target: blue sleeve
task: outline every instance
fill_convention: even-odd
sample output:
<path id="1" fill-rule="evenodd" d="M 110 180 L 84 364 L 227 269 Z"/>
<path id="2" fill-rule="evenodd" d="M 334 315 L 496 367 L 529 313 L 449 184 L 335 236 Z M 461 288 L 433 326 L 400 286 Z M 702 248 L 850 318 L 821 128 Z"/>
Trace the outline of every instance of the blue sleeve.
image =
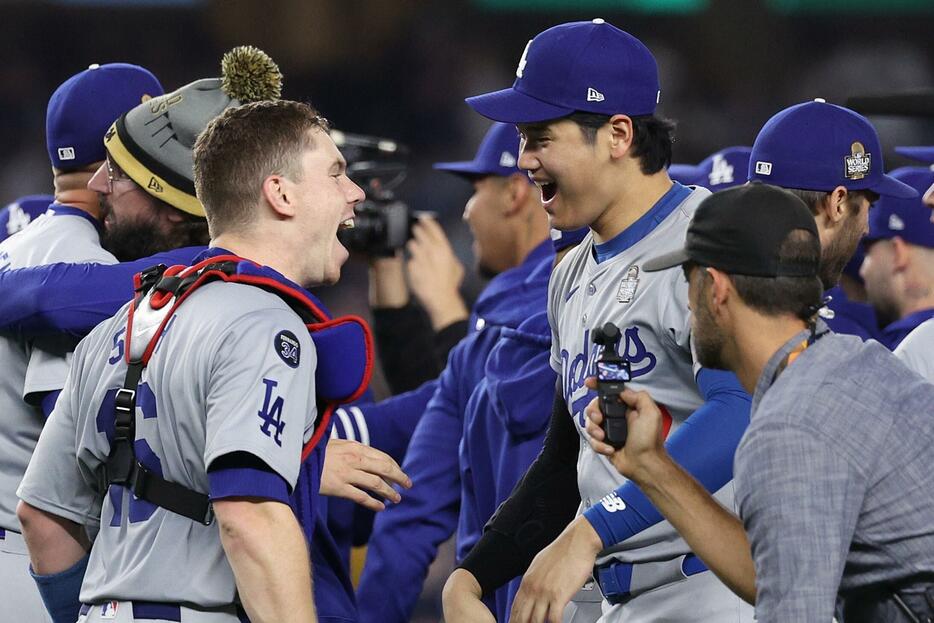
<path id="1" fill-rule="evenodd" d="M 133 297 L 133 275 L 159 263 L 188 265 L 205 247 L 187 247 L 166 252 L 131 262 L 110 265 L 100 264 L 69 264 L 61 263 L 0 273 L 0 331 L 11 332 L 26 336 L 34 336 L 49 333 L 65 333 L 81 338 L 102 321 L 110 317 Z"/>
<path id="2" fill-rule="evenodd" d="M 390 506 L 377 516 L 357 596 L 360 623 L 394 623 L 408 621 L 420 594 L 429 566 L 436 557 L 438 546 L 453 534 L 457 524 L 460 493 L 458 462 L 458 448 L 461 436 L 464 400 L 460 369 L 465 365 L 468 338 L 460 343 L 452 352 L 447 365 L 438 380 L 438 385 L 412 437 L 402 468 L 413 480 L 413 488 L 402 492 L 403 499 L 399 504 Z"/>
<path id="3" fill-rule="evenodd" d="M 671 457 L 711 492 L 715 492 L 732 480 L 734 453 L 749 423 L 750 399 L 733 373 L 702 368 L 697 375 L 697 384 L 706 402 L 689 417 L 666 441 L 666 448 Z M 627 482 L 616 490 L 616 494 L 626 505 L 621 511 L 618 504 L 598 503 L 584 513 L 607 547 L 624 541 L 663 520 L 661 515 L 633 482 Z"/>
<path id="4" fill-rule="evenodd" d="M 387 453 L 395 460 L 401 463 L 417 425 L 437 387 L 438 380 L 428 381 L 414 390 L 393 397 L 378 403 L 358 404 L 342 407 L 337 409 L 332 420 L 334 426 L 332 437 L 358 441 Z"/>
<path id="5" fill-rule="evenodd" d="M 41 400 L 41 409 L 45 419 L 48 419 L 54 408 L 61 390 L 54 390 L 56 391 L 51 391 L 44 394 Z"/>
<path id="6" fill-rule="evenodd" d="M 29 571 L 37 585 L 42 600 L 51 617 L 53 623 L 72 623 L 78 619 L 81 605 L 79 594 L 90 556 L 89 552 L 71 567 L 57 574 L 43 575 L 36 574 L 30 564 Z"/>

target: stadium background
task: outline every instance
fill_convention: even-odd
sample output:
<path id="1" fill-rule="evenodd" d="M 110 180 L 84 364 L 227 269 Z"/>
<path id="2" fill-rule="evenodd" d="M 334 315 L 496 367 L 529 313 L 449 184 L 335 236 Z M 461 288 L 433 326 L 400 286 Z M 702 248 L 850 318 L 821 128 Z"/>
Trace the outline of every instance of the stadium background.
<path id="1" fill-rule="evenodd" d="M 726 145 L 750 145 L 763 122 L 782 107 L 817 97 L 843 105 L 848 97 L 934 88 L 934 0 L 157 0 L 0 0 L 0 40 L 4 51 L 0 69 L 0 203 L 25 194 L 51 192 L 51 176 L 44 146 L 44 120 L 47 98 L 60 82 L 89 64 L 122 61 L 138 63 L 153 71 L 169 91 L 198 78 L 219 75 L 219 56 L 234 45 L 253 44 L 269 52 L 285 74 L 283 97 L 308 101 L 319 107 L 338 129 L 393 138 L 411 148 L 410 171 L 399 195 L 415 209 L 437 212 L 462 259 L 471 265 L 469 235 L 459 218 L 471 188 L 454 177 L 431 171 L 433 161 L 470 158 L 488 123 L 463 105 L 463 97 L 510 84 L 525 42 L 546 27 L 565 21 L 601 17 L 641 38 L 658 58 L 662 87 L 661 113 L 678 121 L 674 161 L 692 164 Z M 892 152 L 894 145 L 934 144 L 934 121 L 874 115 L 889 169 L 909 163 Z M 333 311 L 366 313 L 366 262 L 353 257 L 339 285 L 320 292 Z M 415 621 L 438 620 L 440 586 L 452 560 L 447 547 L 429 579 Z M 472 299 L 483 283 L 471 275 L 465 284 L 465 295 Z M 377 377 L 374 390 L 384 394 L 386 386 Z"/>

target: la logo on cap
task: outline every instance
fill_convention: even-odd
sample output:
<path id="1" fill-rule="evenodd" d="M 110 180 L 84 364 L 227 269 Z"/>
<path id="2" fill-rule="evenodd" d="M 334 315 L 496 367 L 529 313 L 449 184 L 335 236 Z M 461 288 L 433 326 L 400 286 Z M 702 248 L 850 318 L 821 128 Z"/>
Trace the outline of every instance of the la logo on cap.
<path id="1" fill-rule="evenodd" d="M 501 167 L 505 167 L 508 168 L 516 166 L 516 159 L 509 151 L 503 151 L 499 163 Z"/>
<path id="2" fill-rule="evenodd" d="M 871 154 L 867 153 L 862 143 L 858 142 L 852 142 L 851 149 L 851 155 L 845 157 L 845 178 L 852 180 L 859 180 L 864 178 L 869 175 L 871 164 Z"/>
<path id="3" fill-rule="evenodd" d="M 525 67 L 527 63 L 527 56 L 532 42 L 531 38 L 525 47 L 517 68 L 516 73 L 517 78 L 522 78 Z"/>
<path id="4" fill-rule="evenodd" d="M 716 185 L 733 183 L 734 179 L 734 168 L 720 153 L 714 156 L 710 173 L 708 177 L 710 185 Z"/>

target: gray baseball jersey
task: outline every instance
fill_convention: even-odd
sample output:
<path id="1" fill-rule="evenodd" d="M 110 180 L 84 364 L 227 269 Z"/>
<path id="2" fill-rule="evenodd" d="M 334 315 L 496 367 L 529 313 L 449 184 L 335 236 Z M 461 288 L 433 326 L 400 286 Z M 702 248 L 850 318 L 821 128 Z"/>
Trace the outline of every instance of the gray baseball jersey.
<path id="1" fill-rule="evenodd" d="M 581 437 L 577 467 L 583 511 L 599 502 L 627 481 L 607 459 L 591 450 L 585 428 L 584 408 L 597 395 L 583 384 L 586 378 L 595 375 L 595 362 L 603 351 L 590 340 L 593 329 L 612 321 L 622 331 L 618 352 L 629 360 L 633 377 L 628 387 L 649 392 L 668 415 L 670 435 L 704 402 L 695 383 L 696 365 L 692 354 L 686 278 L 680 268 L 651 273 L 641 271 L 641 264 L 650 258 L 682 247 L 691 217 L 699 203 L 711 193 L 707 189 L 678 186 L 628 231 L 634 232 L 626 247 L 601 263 L 596 262 L 592 233 L 557 265 L 549 285 L 549 319 L 553 333 L 551 364 L 559 376 L 567 406 Z M 633 570 L 632 585 L 661 586 L 638 596 L 622 607 L 605 605 L 602 621 L 697 620 L 749 621 L 752 611 L 716 579 L 691 579 L 687 584 L 706 587 L 703 608 L 693 599 L 679 599 L 686 587 L 679 558 L 691 550 L 668 521 L 662 521 L 602 552 L 597 558 L 598 565 L 615 560 L 636 563 L 662 561 Z M 734 508 L 732 481 L 714 494 L 728 508 Z M 671 578 L 654 568 L 673 560 Z M 605 500 L 605 504 L 623 503 L 615 494 Z M 669 604 L 661 610 L 656 605 L 658 599 Z M 673 611 L 680 616 L 668 618 Z"/>
<path id="2" fill-rule="evenodd" d="M 28 572 L 28 557 L 24 547 L 17 550 L 15 546 L 21 544 L 20 527 L 15 514 L 16 492 L 41 432 L 44 419 L 37 402 L 45 392 L 62 389 L 67 374 L 69 353 L 74 343 L 66 338 L 52 337 L 31 340 L 10 336 L 0 336 L 0 363 L 4 372 L 0 377 L 0 411 L 4 418 L 0 433 L 0 528 L 6 534 L 0 538 L 0 577 L 5 578 L 0 587 L 0 596 L 11 612 L 16 612 L 19 620 L 25 623 L 48 621 L 48 617 L 35 585 Z M 0 242 L 0 271 L 64 261 L 114 263 L 116 259 L 100 247 L 97 225 L 92 217 L 75 208 L 53 204 L 49 211 L 39 217 L 16 235 Z"/>
<path id="3" fill-rule="evenodd" d="M 633 379 L 628 385 L 633 389 L 648 391 L 670 416 L 671 433 L 703 403 L 695 382 L 696 367 L 691 353 L 689 312 L 687 305 L 687 283 L 680 268 L 649 274 L 639 268 L 646 259 L 682 246 L 690 219 L 699 202 L 710 194 L 706 189 L 697 188 L 689 192 L 680 191 L 687 196 L 645 235 L 611 258 L 597 264 L 592 233 L 558 265 L 549 285 L 549 316 L 553 331 L 552 366 L 560 376 L 565 400 L 580 433 L 578 480 L 583 508 L 588 508 L 627 481 L 606 458 L 593 452 L 587 440 L 583 409 L 596 394 L 584 386 L 585 379 L 594 374 L 594 365 L 602 350 L 591 342 L 591 331 L 610 321 L 619 327 L 622 335 L 618 353 L 630 361 Z M 628 562 L 635 562 L 674 557 L 690 551 L 668 522 L 662 522 L 601 553 L 600 563 L 611 557 Z M 731 488 L 728 484 L 719 494 L 720 500 L 732 508 Z"/>
<path id="4" fill-rule="evenodd" d="M 296 314 L 278 296 L 245 284 L 211 282 L 192 294 L 172 315 L 144 372 L 137 396 L 136 451 L 139 461 L 165 478 L 199 492 L 215 494 L 207 469 L 215 458 L 243 451 L 260 459 L 291 487 L 297 482 L 302 444 L 310 438 L 316 416 L 314 378 L 316 353 L 308 332 Z M 43 432 L 19 491 L 20 497 L 34 506 L 82 524 L 100 524 L 81 592 L 82 602 L 94 604 L 114 600 L 139 600 L 188 604 L 204 608 L 225 607 L 238 602 L 235 580 L 221 545 L 217 523 L 206 526 L 132 496 L 121 486 L 104 487 L 103 478 L 113 427 L 113 398 L 127 371 L 124 357 L 127 305 L 113 318 L 101 324 L 78 346 L 66 385 Z M 149 306 L 141 305 L 134 315 L 134 335 L 151 321 Z M 133 353 L 147 341 L 134 337 Z"/>
<path id="5" fill-rule="evenodd" d="M 68 352 L 74 344 L 66 338 L 56 337 L 28 340 L 16 337 L 0 337 L 0 359 L 4 372 L 0 379 L 0 410 L 4 415 L 4 423 L 0 430 L 0 528 L 19 531 L 20 527 L 15 516 L 16 492 L 42 428 L 43 417 L 34 399 L 30 405 L 25 400 L 38 398 L 42 393 L 62 389 L 68 369 Z M 0 243 L 0 270 L 37 266 L 57 262 L 78 262 L 115 263 L 117 259 L 101 248 L 96 222 L 89 215 L 74 208 L 53 204 L 49 211 L 38 218 L 17 235 Z"/>
<path id="6" fill-rule="evenodd" d="M 894 354 L 898 357 L 910 368 L 930 382 L 934 383 L 934 319 L 929 319 L 911 331 L 895 350 Z"/>

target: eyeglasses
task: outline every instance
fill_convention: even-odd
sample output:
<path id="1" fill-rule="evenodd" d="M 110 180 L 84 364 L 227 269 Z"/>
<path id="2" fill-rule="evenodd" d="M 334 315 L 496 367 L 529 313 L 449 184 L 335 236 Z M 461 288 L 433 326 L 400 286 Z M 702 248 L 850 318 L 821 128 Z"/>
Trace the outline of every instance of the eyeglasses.
<path id="1" fill-rule="evenodd" d="M 113 163 L 108 154 L 106 160 L 109 188 L 112 193 L 116 182 L 127 181 L 134 182 L 117 164 Z"/>

